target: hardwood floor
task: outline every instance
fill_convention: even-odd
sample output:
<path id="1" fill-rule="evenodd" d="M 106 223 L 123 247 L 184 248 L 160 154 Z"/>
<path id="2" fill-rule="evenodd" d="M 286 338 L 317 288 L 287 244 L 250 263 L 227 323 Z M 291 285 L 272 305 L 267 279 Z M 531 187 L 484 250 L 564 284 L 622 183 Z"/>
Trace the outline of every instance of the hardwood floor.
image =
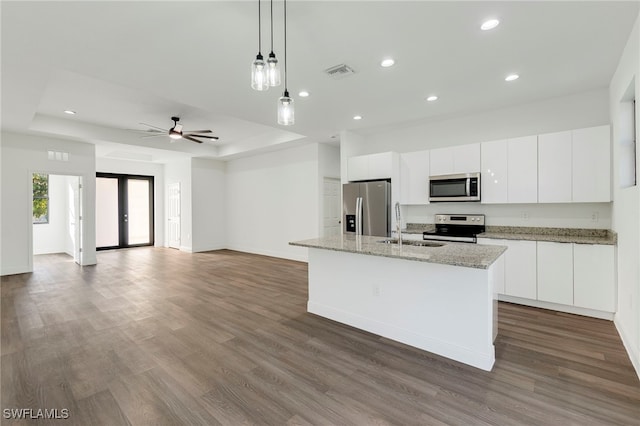
<path id="1" fill-rule="evenodd" d="M 497 360 L 493 372 L 485 372 L 306 313 L 307 264 L 225 250 L 192 255 L 169 249 L 141 248 L 98 253 L 98 266 L 81 268 L 64 255 L 38 256 L 33 273 L 1 278 L 1 409 L 41 409 L 68 409 L 69 419 L 56 421 L 65 425 L 198 425 L 235 424 L 302 425 L 348 424 L 501 425 L 640 425 L 640 384 L 611 322 L 501 303 L 499 307 L 499 333 L 496 343 Z M 1 424 L 50 424 L 54 420 L 3 420 Z"/>

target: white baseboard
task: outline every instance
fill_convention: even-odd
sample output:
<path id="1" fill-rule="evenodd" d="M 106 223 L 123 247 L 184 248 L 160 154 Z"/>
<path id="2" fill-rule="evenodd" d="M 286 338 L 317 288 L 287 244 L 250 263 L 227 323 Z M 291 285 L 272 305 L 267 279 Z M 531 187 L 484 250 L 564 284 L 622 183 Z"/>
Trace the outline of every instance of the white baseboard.
<path id="1" fill-rule="evenodd" d="M 551 310 L 596 318 L 612 321 L 614 317 L 613 313 L 565 305 L 517 297 L 499 294 L 498 296 L 498 300 L 522 305 L 529 306 Z"/>
<path id="2" fill-rule="evenodd" d="M 27 265 L 23 265 L 21 266 L 2 266 L 2 269 L 0 274 L 1 276 L 18 274 L 27 273 L 33 272 L 32 268 L 31 268 Z"/>
<path id="3" fill-rule="evenodd" d="M 249 253 L 267 256 L 281 258 L 291 260 L 303 262 L 308 262 L 308 250 L 306 254 L 297 255 L 287 252 L 268 250 L 259 249 L 252 247 L 229 245 L 225 248 L 231 250 Z"/>
<path id="4" fill-rule="evenodd" d="M 617 317 L 614 319 L 614 323 L 633 366 L 639 379 L 640 379 L 640 352 L 638 352 L 638 348 L 634 348 L 631 344 L 631 340 L 629 339 L 627 334 L 624 328 L 620 323 Z"/>
<path id="5" fill-rule="evenodd" d="M 308 312 L 384 337 L 457 361 L 467 364 L 486 371 L 491 371 L 495 361 L 495 354 L 480 354 L 456 345 L 412 332 L 390 324 L 384 323 L 327 306 L 309 301 L 307 307 Z"/>
<path id="6" fill-rule="evenodd" d="M 216 245 L 207 246 L 200 248 L 193 248 L 192 251 L 193 253 L 204 252 L 209 251 L 227 249 L 226 245 L 222 244 L 218 244 Z"/>
<path id="7" fill-rule="evenodd" d="M 179 250 L 182 251 L 190 253 L 193 253 L 192 248 L 193 247 L 185 246 L 180 246 Z"/>

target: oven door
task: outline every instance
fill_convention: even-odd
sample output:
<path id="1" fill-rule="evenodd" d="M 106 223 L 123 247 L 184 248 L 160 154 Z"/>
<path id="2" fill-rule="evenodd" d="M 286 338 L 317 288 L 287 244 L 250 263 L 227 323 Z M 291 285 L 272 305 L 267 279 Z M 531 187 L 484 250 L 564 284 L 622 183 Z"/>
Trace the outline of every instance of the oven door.
<path id="1" fill-rule="evenodd" d="M 459 174 L 435 176 L 431 176 L 429 180 L 429 200 L 432 202 L 457 201 L 480 201 L 480 173 L 470 173 L 468 174 Z"/>

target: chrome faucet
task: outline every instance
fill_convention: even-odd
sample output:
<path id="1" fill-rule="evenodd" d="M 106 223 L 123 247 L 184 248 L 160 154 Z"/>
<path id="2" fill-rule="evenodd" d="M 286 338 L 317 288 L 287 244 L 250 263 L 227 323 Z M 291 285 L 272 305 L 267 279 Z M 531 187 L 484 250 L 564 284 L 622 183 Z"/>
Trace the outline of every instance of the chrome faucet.
<path id="1" fill-rule="evenodd" d="M 398 236 L 398 247 L 402 247 L 402 241 L 401 224 L 400 203 L 396 202 L 395 206 L 396 220 L 396 229 Z"/>

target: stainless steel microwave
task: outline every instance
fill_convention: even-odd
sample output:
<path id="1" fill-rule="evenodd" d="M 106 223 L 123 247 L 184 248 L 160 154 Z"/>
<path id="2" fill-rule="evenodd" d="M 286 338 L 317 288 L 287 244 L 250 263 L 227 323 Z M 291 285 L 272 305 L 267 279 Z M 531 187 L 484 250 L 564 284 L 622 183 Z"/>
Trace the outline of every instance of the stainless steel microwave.
<path id="1" fill-rule="evenodd" d="M 476 173 L 454 174 L 447 175 L 430 176 L 429 181 L 429 202 L 436 202 L 480 201 L 481 197 L 480 184 L 480 172 Z"/>

